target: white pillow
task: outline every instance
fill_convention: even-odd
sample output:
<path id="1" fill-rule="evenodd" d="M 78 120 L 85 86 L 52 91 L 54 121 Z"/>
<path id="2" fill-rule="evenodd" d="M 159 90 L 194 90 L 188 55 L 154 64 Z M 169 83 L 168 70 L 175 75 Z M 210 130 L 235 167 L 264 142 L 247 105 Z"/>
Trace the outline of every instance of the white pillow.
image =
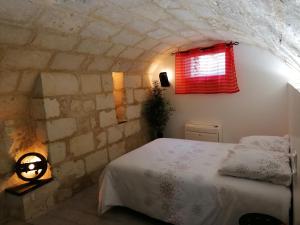
<path id="1" fill-rule="evenodd" d="M 245 145 L 251 145 L 255 146 L 260 149 L 265 150 L 274 151 L 278 152 L 289 153 L 289 148 L 290 146 L 289 141 L 289 137 L 287 136 L 283 137 L 277 136 L 249 136 L 241 138 L 239 143 Z"/>
<path id="2" fill-rule="evenodd" d="M 263 149 L 262 149 L 258 146 L 250 144 L 237 144 L 233 146 L 232 150 L 245 150 L 249 151 L 250 149 L 250 151 L 255 150 L 265 150 Z"/>
<path id="3" fill-rule="evenodd" d="M 226 158 L 222 163 L 218 171 L 222 175 L 227 175 L 231 176 L 264 181 L 287 186 L 291 185 L 291 171 L 289 163 L 289 158 L 285 154 L 277 152 L 265 151 L 257 150 L 253 149 L 250 151 L 241 151 L 229 150 L 228 156 Z"/>

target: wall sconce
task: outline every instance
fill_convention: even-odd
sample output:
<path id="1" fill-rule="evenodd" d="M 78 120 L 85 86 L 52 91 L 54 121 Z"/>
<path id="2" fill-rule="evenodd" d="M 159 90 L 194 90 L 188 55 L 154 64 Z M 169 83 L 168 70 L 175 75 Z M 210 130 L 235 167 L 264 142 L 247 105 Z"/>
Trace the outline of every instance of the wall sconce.
<path id="1" fill-rule="evenodd" d="M 46 158 L 41 154 L 36 152 L 31 152 L 23 155 L 18 159 L 15 165 L 15 172 L 19 179 L 26 182 L 20 185 L 10 188 L 6 189 L 6 191 L 12 194 L 17 195 L 22 195 L 31 191 L 51 181 L 52 179 L 53 178 L 45 179 L 41 179 L 45 174 L 47 172 L 48 166 L 48 162 Z"/>
<path id="2" fill-rule="evenodd" d="M 170 84 L 168 79 L 167 72 L 161 72 L 159 75 L 160 82 L 162 87 L 170 87 Z"/>

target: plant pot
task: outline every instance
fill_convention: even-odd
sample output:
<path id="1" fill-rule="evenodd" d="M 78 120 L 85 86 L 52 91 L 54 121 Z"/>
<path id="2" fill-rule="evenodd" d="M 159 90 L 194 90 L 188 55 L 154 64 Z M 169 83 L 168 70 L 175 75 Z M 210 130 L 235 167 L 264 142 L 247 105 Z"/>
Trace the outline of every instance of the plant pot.
<path id="1" fill-rule="evenodd" d="M 159 131 L 157 131 L 156 134 L 156 138 L 163 138 L 163 132 Z"/>

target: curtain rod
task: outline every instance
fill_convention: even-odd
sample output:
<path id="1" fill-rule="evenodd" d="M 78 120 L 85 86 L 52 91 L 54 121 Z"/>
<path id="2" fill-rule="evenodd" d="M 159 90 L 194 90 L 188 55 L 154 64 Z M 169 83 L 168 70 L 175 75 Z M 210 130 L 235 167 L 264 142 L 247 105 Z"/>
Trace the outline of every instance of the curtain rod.
<path id="1" fill-rule="evenodd" d="M 239 42 L 232 42 L 232 41 L 228 43 L 225 43 L 227 47 L 228 46 L 239 45 Z M 200 50 L 205 50 L 213 48 L 216 44 L 208 47 L 198 48 Z M 191 50 L 187 50 L 185 51 L 181 51 L 170 53 L 173 55 L 177 53 L 186 53 L 190 51 Z"/>

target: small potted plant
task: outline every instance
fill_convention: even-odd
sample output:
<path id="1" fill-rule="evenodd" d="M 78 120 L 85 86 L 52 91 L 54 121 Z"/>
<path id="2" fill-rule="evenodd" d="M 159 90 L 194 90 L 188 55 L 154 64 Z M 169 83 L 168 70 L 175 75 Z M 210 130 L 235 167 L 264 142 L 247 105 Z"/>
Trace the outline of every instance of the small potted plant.
<path id="1" fill-rule="evenodd" d="M 143 111 L 151 131 L 151 135 L 153 139 L 159 138 L 163 137 L 163 132 L 172 113 L 173 109 L 170 104 L 169 101 L 164 98 L 162 93 L 163 89 L 160 86 L 158 81 L 154 81 L 153 84 L 149 97 L 146 102 L 145 102 Z"/>

